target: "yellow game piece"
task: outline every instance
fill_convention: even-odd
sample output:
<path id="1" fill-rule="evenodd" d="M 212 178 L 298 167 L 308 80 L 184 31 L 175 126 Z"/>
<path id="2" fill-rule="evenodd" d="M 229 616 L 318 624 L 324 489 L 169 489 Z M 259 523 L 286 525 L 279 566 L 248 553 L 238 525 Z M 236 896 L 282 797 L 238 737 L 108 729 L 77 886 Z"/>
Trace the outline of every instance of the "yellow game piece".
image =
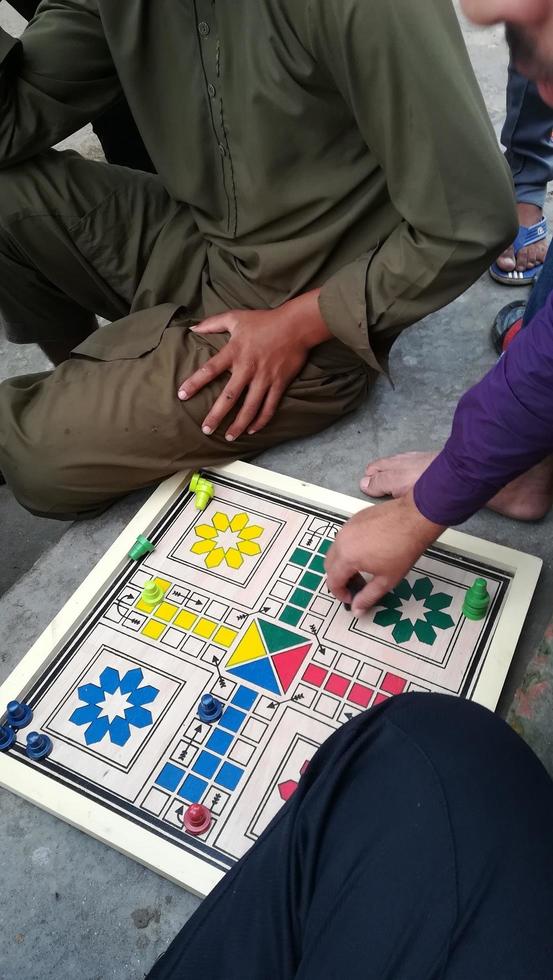
<path id="1" fill-rule="evenodd" d="M 141 596 L 142 601 L 150 605 L 156 605 L 160 602 L 164 595 L 164 589 L 154 580 L 145 582 Z"/>
<path id="2" fill-rule="evenodd" d="M 186 610 L 182 610 L 179 614 L 175 620 L 174 625 L 182 628 L 188 630 L 196 620 L 196 615 Z"/>
<path id="3" fill-rule="evenodd" d="M 161 619 L 169 623 L 178 611 L 178 607 L 168 602 L 162 602 L 156 610 L 155 613 L 156 618 Z"/>
<path id="4" fill-rule="evenodd" d="M 217 643 L 225 647 L 229 647 L 237 635 L 237 632 L 227 627 L 220 627 L 219 629 L 213 638 L 213 642 Z"/>
<path id="5" fill-rule="evenodd" d="M 217 624 L 204 618 L 200 618 L 193 629 L 193 633 L 207 639 L 211 637 L 217 625 Z"/>
<path id="6" fill-rule="evenodd" d="M 163 632 L 165 628 L 164 624 L 151 619 L 144 627 L 141 632 L 144 635 L 150 638 L 157 640 Z"/>

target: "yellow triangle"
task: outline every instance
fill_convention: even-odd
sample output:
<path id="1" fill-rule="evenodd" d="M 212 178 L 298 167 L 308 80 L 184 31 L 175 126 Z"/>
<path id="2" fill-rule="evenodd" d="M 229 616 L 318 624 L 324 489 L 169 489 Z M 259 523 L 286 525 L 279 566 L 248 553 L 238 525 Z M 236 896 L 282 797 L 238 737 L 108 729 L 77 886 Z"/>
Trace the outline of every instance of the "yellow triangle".
<path id="1" fill-rule="evenodd" d="M 228 667 L 234 666 L 265 656 L 266 652 L 257 624 L 253 621 L 249 626 L 226 665 Z"/>

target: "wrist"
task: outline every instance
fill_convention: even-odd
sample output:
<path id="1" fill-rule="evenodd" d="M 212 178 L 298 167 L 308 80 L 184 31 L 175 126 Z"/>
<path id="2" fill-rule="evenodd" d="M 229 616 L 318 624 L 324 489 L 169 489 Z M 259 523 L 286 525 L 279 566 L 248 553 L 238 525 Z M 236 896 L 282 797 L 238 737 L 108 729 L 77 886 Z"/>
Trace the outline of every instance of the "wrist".
<path id="1" fill-rule="evenodd" d="M 314 289 L 291 300 L 284 304 L 289 324 L 296 337 L 301 339 L 306 348 L 310 349 L 333 338 L 333 336 L 320 312 L 319 303 L 320 289 Z"/>
<path id="2" fill-rule="evenodd" d="M 435 523 L 423 515 L 416 505 L 412 489 L 408 494 L 398 499 L 398 518 L 404 524 L 406 531 L 417 545 L 423 550 L 435 541 L 448 526 Z"/>

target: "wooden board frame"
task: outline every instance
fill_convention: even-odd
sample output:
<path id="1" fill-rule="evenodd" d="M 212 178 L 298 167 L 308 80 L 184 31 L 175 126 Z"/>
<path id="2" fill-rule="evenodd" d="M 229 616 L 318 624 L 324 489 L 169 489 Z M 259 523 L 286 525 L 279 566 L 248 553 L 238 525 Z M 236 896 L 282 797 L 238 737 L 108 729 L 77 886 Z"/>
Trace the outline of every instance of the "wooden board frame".
<path id="1" fill-rule="evenodd" d="M 8 753 L 0 753 L 0 786 L 13 792 L 203 897 L 218 883 L 223 873 L 139 826 L 70 788 L 53 782 L 39 767 L 23 766 Z M 128 561 L 128 552 L 139 534 L 147 535 L 186 487 L 189 477 L 177 474 L 160 485 L 120 535 L 0 688 L 0 705 L 13 699 L 24 700 L 26 693 L 48 665 L 68 636 L 83 619 L 112 579 L 116 577 Z M 439 546 L 451 552 L 491 562 L 513 576 L 509 591 L 508 610 L 502 614 L 472 699 L 494 710 L 501 692 L 530 604 L 543 563 L 536 557 L 453 530 L 448 530 L 439 539 Z M 372 504 L 239 461 L 210 471 L 248 484 L 251 488 L 286 496 L 301 504 L 319 506 L 345 518 Z"/>

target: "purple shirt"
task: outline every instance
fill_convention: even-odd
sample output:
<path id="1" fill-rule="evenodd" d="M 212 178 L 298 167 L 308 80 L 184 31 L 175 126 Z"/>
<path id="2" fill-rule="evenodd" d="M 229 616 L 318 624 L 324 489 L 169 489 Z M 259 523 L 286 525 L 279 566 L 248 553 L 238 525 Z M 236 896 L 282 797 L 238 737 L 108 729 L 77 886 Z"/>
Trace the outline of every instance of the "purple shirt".
<path id="1" fill-rule="evenodd" d="M 553 452 L 553 292 L 545 305 L 526 328 L 520 331 L 498 362 L 481 381 L 462 397 L 456 409 L 451 434 L 444 448 L 416 483 L 414 489 L 414 497 L 417 508 L 429 520 L 445 526 L 462 523 L 484 505 L 505 485 Z"/>

